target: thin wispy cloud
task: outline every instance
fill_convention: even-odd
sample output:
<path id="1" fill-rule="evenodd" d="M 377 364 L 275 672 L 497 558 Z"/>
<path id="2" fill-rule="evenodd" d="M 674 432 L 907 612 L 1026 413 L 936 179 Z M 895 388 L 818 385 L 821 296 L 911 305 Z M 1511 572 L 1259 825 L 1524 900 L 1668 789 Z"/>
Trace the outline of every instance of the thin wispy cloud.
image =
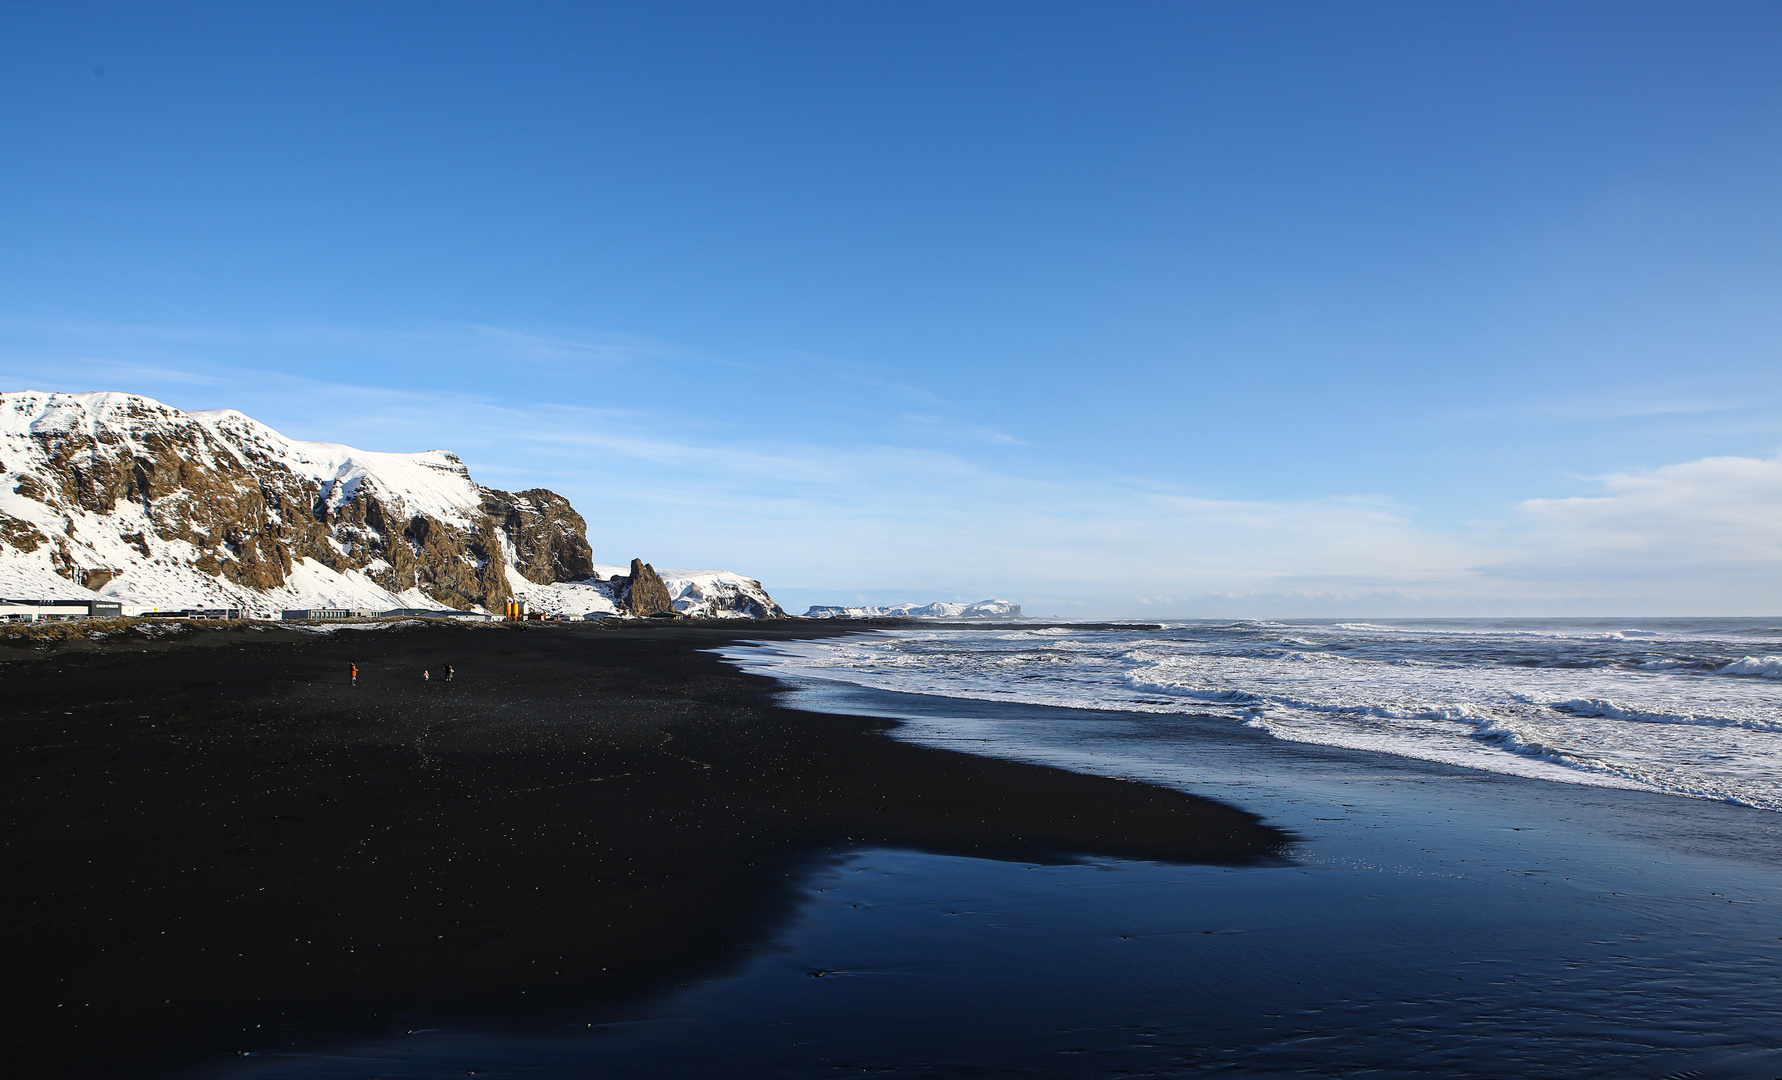
<path id="1" fill-rule="evenodd" d="M 943 415 L 906 413 L 895 417 L 898 423 L 909 430 L 921 432 L 924 436 L 945 441 L 974 443 L 1002 446 L 1028 446 L 1028 442 L 996 428 L 977 424 L 963 423 Z"/>
<path id="2" fill-rule="evenodd" d="M 1673 416 L 1692 416 L 1750 409 L 1756 404 L 1750 395 L 1701 397 L 1691 395 L 1643 397 L 1593 394 L 1557 400 L 1541 399 L 1448 411 L 1435 418 L 1439 423 L 1518 423 L 1541 424 L 1560 422 L 1582 423 Z"/>
<path id="3" fill-rule="evenodd" d="M 808 371 L 822 378 L 859 389 L 886 394 L 931 407 L 944 407 L 949 404 L 943 397 L 926 388 L 893 378 L 875 366 L 840 358 L 824 356 L 801 350 L 781 349 L 773 352 L 775 360 L 790 362 L 799 371 Z"/>
<path id="4" fill-rule="evenodd" d="M 893 423 L 844 438 L 806 439 L 800 429 L 684 408 L 644 379 L 590 401 L 521 397 L 492 379 L 487 393 L 426 386 L 392 387 L 216 359 L 216 350 L 266 344 L 248 335 L 112 330 L 115 348 L 92 349 L 100 331 L 87 327 L 49 357 L 15 340 L 0 352 L 0 374 L 11 388 L 135 390 L 190 408 L 233 406 L 292 435 L 387 450 L 453 449 L 485 483 L 510 488 L 549 486 L 569 496 L 588 518 L 597 556 L 616 563 L 640 553 L 664 565 L 731 565 L 802 595 L 937 591 L 1022 596 L 1067 613 L 1181 615 L 1302 610 L 1365 613 L 1367 603 L 1418 611 L 1530 610 L 1549 603 L 1685 604 L 1691 595 L 1741 607 L 1782 602 L 1782 582 L 1768 569 L 1782 559 L 1782 459 L 1711 458 L 1589 480 L 1584 496 L 1524 499 L 1457 527 L 1435 527 L 1406 502 L 1362 491 L 1295 499 L 1212 499 L 1164 476 L 1109 476 L 994 452 L 1028 444 L 994 428 L 931 411 L 894 413 Z M 609 342 L 479 326 L 450 331 L 270 333 L 271 338 L 354 348 L 471 348 L 545 364 L 701 363 L 657 342 Z"/>

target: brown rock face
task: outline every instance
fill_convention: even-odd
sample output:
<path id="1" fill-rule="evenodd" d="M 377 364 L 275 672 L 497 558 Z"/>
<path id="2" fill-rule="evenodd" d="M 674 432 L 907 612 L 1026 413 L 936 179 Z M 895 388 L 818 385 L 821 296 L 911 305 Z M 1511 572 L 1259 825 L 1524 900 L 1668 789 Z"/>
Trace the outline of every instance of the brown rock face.
<path id="1" fill-rule="evenodd" d="M 675 610 L 666 586 L 651 565 L 635 558 L 631 562 L 629 580 L 624 602 L 626 610 L 633 616 L 646 617 L 662 613 L 674 614 Z"/>
<path id="2" fill-rule="evenodd" d="M 283 469 L 257 468 L 203 427 L 164 406 L 141 400 L 117 410 L 111 421 L 128 426 L 136 444 L 131 447 L 115 428 L 82 426 L 32 433 L 47 467 L 21 479 L 14 491 L 54 509 L 76 509 L 107 515 L 126 502 L 142 508 L 160 541 L 182 540 L 199 551 L 192 563 L 205 572 L 260 590 L 284 584 L 293 548 L 325 562 L 326 530 L 302 510 L 315 502 L 315 485 Z M 76 567 L 71 557 L 56 562 L 58 571 L 73 579 Z M 135 541 L 147 548 L 147 538 L 137 532 Z"/>
<path id="3" fill-rule="evenodd" d="M 28 522 L 0 513 L 0 542 L 24 552 L 32 552 L 50 539 Z"/>
<path id="4" fill-rule="evenodd" d="M 586 539 L 586 522 L 564 497 L 546 489 L 536 488 L 514 494 L 485 488 L 483 510 L 501 529 L 515 553 L 513 567 L 526 579 L 538 584 L 585 580 L 593 574 L 593 552 Z"/>

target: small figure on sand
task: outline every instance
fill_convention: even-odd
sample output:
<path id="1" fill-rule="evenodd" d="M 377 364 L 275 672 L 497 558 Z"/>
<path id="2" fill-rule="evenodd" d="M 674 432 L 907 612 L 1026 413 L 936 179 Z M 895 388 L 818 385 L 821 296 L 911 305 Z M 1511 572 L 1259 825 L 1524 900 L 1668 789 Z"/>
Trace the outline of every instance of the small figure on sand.
<path id="1" fill-rule="evenodd" d="M 356 685 L 358 670 L 356 663 L 350 665 L 350 685 Z"/>
<path id="2" fill-rule="evenodd" d="M 423 681 L 430 681 L 430 675 L 429 671 L 424 669 L 423 674 Z"/>
<path id="3" fill-rule="evenodd" d="M 446 681 L 452 681 L 454 674 L 454 669 L 452 665 L 448 664 L 445 667 L 445 675 Z"/>

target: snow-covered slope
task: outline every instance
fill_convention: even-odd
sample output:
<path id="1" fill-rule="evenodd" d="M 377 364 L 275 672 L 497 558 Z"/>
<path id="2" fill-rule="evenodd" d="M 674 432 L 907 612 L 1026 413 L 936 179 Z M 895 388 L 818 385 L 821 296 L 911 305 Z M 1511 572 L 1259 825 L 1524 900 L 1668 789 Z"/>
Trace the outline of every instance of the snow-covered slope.
<path id="1" fill-rule="evenodd" d="M 468 470 L 455 455 L 441 449 L 410 454 L 368 451 L 333 443 L 293 440 L 235 410 L 213 410 L 184 414 L 214 432 L 221 442 L 251 460 L 276 462 L 300 477 L 317 482 L 328 509 L 337 510 L 363 492 L 373 493 L 401 516 L 426 515 L 451 525 L 470 526 L 481 513 L 482 487 L 471 480 Z"/>
<path id="2" fill-rule="evenodd" d="M 935 602 L 924 605 L 909 603 L 887 607 L 812 606 L 805 614 L 804 618 L 907 618 L 930 619 L 1017 619 L 1022 617 L 1020 605 L 993 598 L 971 604 Z"/>
<path id="3" fill-rule="evenodd" d="M 540 488 L 514 494 L 480 486 L 450 452 L 390 453 L 292 439 L 234 410 L 188 413 L 140 396 L 119 393 L 67 394 L 27 392 L 0 395 L 0 596 L 91 598 L 95 593 L 143 608 L 240 607 L 261 615 L 299 606 L 496 608 L 517 594 L 540 608 L 613 609 L 612 567 L 595 567 L 581 516 L 561 496 Z M 688 614 L 747 614 L 758 601 L 778 612 L 753 580 L 720 571 L 678 572 Z"/>
<path id="4" fill-rule="evenodd" d="M 765 617 L 784 614 L 764 590 L 760 581 L 728 571 L 711 569 L 664 569 L 659 572 L 678 612 L 693 617 L 728 617 L 732 615 L 755 617 Z"/>
<path id="5" fill-rule="evenodd" d="M 664 569 L 658 572 L 678 613 L 694 618 L 723 618 L 772 617 L 784 614 L 757 580 L 723 570 Z M 596 564 L 588 580 L 545 584 L 515 583 L 515 593 L 526 600 L 530 610 L 574 616 L 623 614 L 629 580 L 627 567 Z"/>
<path id="6" fill-rule="evenodd" d="M 268 462 L 283 465 L 293 480 L 355 476 L 354 485 L 399 492 L 401 480 L 378 474 L 396 454 L 356 459 L 352 448 L 290 440 L 236 412 L 188 414 L 150 399 L 119 393 L 69 395 L 26 392 L 0 396 L 0 594 L 21 597 L 109 597 L 142 607 L 242 607 L 265 614 L 287 606 L 437 606 L 417 588 L 392 589 L 374 580 L 375 565 L 335 568 L 302 553 L 290 556 L 276 583 L 236 580 L 198 567 L 214 549 L 226 550 L 240 566 L 240 545 L 209 544 L 207 525 L 225 522 L 242 499 L 274 503 L 266 517 L 278 524 L 288 510 L 302 515 L 310 506 L 285 507 L 276 477 L 267 485 Z M 476 502 L 462 490 L 453 493 L 460 504 Z M 171 465 L 166 483 L 149 479 Z"/>

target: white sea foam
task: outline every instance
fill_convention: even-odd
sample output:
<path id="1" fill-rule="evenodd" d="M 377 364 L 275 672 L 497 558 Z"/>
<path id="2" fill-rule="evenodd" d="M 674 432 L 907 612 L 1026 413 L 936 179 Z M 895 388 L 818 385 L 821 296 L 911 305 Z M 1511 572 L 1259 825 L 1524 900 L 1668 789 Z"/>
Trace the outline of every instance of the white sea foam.
<path id="1" fill-rule="evenodd" d="M 1782 657 L 1774 656 L 1757 657 L 1745 656 L 1739 660 L 1720 669 L 1720 674 L 1753 675 L 1768 678 L 1782 678 Z"/>
<path id="2" fill-rule="evenodd" d="M 1486 623 L 1446 620 L 1430 626 L 1365 622 L 1179 624 L 1157 631 L 896 631 L 747 650 L 750 667 L 847 681 L 884 690 L 1144 714 L 1188 713 L 1226 717 L 1288 740 L 1386 753 L 1575 783 L 1640 788 L 1782 810 L 1782 660 L 1749 651 L 1771 628 L 1739 621 Z M 1173 753 L 1161 740 L 1144 749 L 1152 765 Z M 1113 755 L 1135 752 L 1129 741 Z"/>

